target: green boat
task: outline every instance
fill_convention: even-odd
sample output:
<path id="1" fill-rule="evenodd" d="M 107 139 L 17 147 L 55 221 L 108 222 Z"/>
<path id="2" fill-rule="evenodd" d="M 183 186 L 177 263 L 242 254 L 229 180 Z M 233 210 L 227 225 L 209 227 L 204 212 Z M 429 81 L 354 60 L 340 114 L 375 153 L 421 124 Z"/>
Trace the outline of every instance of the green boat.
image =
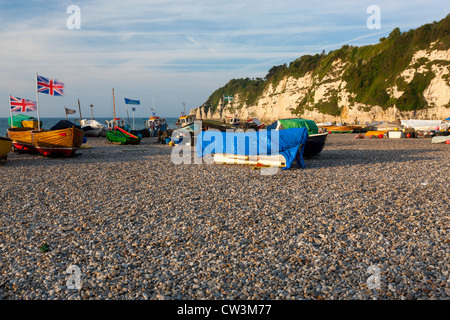
<path id="1" fill-rule="evenodd" d="M 107 140 L 111 142 L 111 143 L 123 145 L 133 144 L 135 145 L 140 144 L 141 140 L 141 138 L 132 134 L 121 128 L 116 125 L 115 125 L 113 130 L 109 130 L 106 132 L 106 136 Z M 115 112 L 115 108 L 114 87 L 112 90 L 113 98 L 114 116 L 114 120 L 116 119 Z"/>
<path id="2" fill-rule="evenodd" d="M 107 131 L 106 136 L 107 140 L 115 144 L 126 145 L 130 144 L 134 144 L 135 145 L 140 144 L 141 140 L 141 138 L 130 133 L 118 127 L 115 127 L 115 130 L 111 130 Z"/>
<path id="3" fill-rule="evenodd" d="M 297 118 L 291 119 L 281 119 L 276 121 L 267 127 L 267 130 L 280 130 L 292 128 L 307 128 L 308 136 L 303 153 L 303 157 L 312 157 L 318 155 L 322 150 L 325 144 L 326 138 L 328 134 L 327 132 L 323 133 L 319 133 L 319 128 L 313 120 Z"/>

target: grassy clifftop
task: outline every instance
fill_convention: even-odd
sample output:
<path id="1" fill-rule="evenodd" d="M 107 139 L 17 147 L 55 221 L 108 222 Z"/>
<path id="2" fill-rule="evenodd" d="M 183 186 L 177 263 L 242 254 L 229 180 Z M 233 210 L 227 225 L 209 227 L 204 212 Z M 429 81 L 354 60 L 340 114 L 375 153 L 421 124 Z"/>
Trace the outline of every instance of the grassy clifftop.
<path id="1" fill-rule="evenodd" d="M 385 109 L 395 105 L 400 110 L 419 110 L 427 107 L 423 92 L 435 75 L 431 70 L 431 64 L 449 65 L 449 60 L 430 61 L 426 58 L 421 58 L 413 67 L 417 68 L 424 67 L 425 72 L 416 73 L 411 81 L 407 82 L 399 75 L 409 66 L 416 51 L 428 49 L 437 50 L 447 50 L 450 46 L 450 14 L 443 20 L 424 25 L 416 29 L 401 33 L 398 28 L 394 29 L 387 38 L 381 38 L 379 43 L 360 47 L 345 45 L 339 49 L 325 54 L 305 55 L 287 64 L 272 67 L 264 78 L 249 79 L 232 79 L 224 86 L 214 91 L 202 106 L 205 111 L 215 111 L 222 96 L 239 94 L 240 102 L 236 107 L 249 106 L 256 104 L 270 84 L 276 86 L 283 79 L 287 77 L 301 78 L 311 71 L 314 82 L 303 100 L 299 102 L 295 112 L 300 113 L 306 108 L 313 108 L 325 114 L 338 115 L 341 111 L 338 105 L 338 92 L 331 92 L 328 100 L 315 103 L 311 98 L 314 93 L 315 85 L 321 83 L 331 76 L 335 78 L 339 77 L 346 83 L 345 90 L 352 94 L 351 103 L 357 102 L 370 106 L 378 105 Z M 346 66 L 339 74 L 333 74 L 333 63 L 339 61 Z M 404 94 L 396 98 L 388 94 L 389 88 L 396 87 Z"/>

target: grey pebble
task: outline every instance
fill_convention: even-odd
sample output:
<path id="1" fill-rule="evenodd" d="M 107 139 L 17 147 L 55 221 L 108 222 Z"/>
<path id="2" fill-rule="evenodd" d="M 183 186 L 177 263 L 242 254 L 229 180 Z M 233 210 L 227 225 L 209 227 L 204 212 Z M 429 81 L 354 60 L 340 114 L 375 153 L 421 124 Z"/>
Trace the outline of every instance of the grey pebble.
<path id="1" fill-rule="evenodd" d="M 81 155 L 68 159 L 50 158 L 22 153 L 9 153 L 7 162 L 2 165 L 2 181 L 0 225 L 0 299 L 45 299 L 68 300 L 95 299 L 323 299 L 432 300 L 449 298 L 448 243 L 449 181 L 445 174 L 450 156 L 448 145 L 432 144 L 430 139 L 353 139 L 354 135 L 330 134 L 319 157 L 305 160 L 306 169 L 282 170 L 274 175 L 263 175 L 245 165 L 196 164 L 176 165 L 171 162 L 172 147 L 154 143 L 156 139 L 143 139 L 141 145 L 127 147 L 111 145 L 103 138 L 88 138 L 89 149 L 76 151 Z M 369 289 L 367 283 L 370 265 L 379 267 L 380 289 Z M 67 289 L 67 279 L 79 276 L 81 289 Z M 70 265 L 79 266 L 80 275 L 71 275 L 66 272 Z M 42 243 L 49 243 L 50 252 L 39 252 Z M 126 151 L 135 148 L 141 152 Z"/>

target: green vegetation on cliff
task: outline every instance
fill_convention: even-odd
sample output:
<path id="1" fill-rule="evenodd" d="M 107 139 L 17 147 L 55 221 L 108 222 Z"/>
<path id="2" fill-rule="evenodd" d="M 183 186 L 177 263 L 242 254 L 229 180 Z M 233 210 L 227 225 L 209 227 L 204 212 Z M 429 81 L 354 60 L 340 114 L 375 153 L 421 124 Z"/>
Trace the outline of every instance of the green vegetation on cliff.
<path id="1" fill-rule="evenodd" d="M 319 101 L 315 103 L 313 97 L 314 86 L 324 82 L 325 75 L 340 78 L 346 83 L 345 89 L 354 96 L 352 103 L 356 102 L 368 105 L 378 105 L 385 109 L 395 104 L 398 109 L 406 111 L 413 110 L 418 110 L 428 107 L 422 93 L 435 75 L 431 72 L 432 62 L 425 58 L 419 59 L 413 68 L 425 68 L 425 72 L 415 74 L 414 78 L 408 84 L 399 76 L 409 65 L 415 52 L 429 48 L 433 44 L 432 49 L 447 50 L 450 46 L 450 14 L 443 20 L 424 25 L 414 30 L 401 33 L 399 28 L 394 29 L 387 38 L 381 38 L 378 44 L 359 47 L 345 45 L 339 49 L 328 53 L 302 56 L 291 63 L 272 67 L 264 78 L 247 79 L 232 79 L 223 87 L 216 90 L 202 106 L 207 110 L 215 111 L 223 95 L 239 96 L 239 103 L 233 106 L 240 109 L 245 103 L 247 106 L 254 105 L 272 83 L 275 88 L 281 80 L 287 77 L 301 78 L 310 71 L 314 78 L 314 82 L 309 92 L 294 111 L 299 114 L 305 109 L 316 109 L 320 112 L 337 116 L 339 112 L 337 91 L 333 91 L 326 101 Z M 395 85 L 404 93 L 397 99 L 393 98 L 388 94 L 388 89 Z M 337 71 L 333 75 L 333 63 L 339 61 L 346 66 L 343 72 Z M 449 61 L 441 61 L 437 63 L 448 65 Z"/>

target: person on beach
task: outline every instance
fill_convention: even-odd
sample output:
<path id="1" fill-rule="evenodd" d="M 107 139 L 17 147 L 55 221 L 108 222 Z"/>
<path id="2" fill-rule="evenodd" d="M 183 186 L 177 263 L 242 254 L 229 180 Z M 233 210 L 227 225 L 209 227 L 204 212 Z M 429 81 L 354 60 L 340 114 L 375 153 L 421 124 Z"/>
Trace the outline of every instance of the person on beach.
<path id="1" fill-rule="evenodd" d="M 154 133 L 155 129 L 155 125 L 153 121 L 151 122 L 150 123 L 150 136 L 153 137 L 155 136 L 155 131 Z"/>

